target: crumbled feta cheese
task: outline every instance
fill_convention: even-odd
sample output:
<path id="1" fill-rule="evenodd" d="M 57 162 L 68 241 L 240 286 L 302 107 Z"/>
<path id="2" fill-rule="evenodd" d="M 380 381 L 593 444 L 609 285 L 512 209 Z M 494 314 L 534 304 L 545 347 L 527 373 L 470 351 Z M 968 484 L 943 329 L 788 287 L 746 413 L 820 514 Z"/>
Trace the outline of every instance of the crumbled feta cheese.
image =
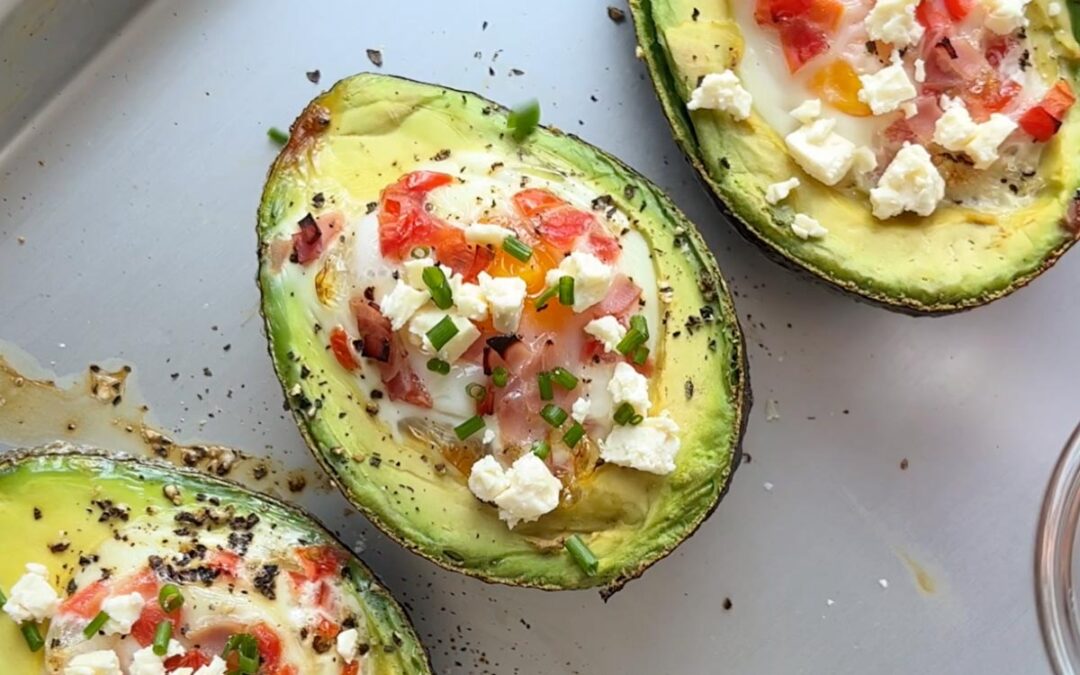
<path id="1" fill-rule="evenodd" d="M 416 312 L 429 300 L 430 296 L 428 292 L 416 289 L 399 279 L 392 290 L 383 297 L 379 307 L 381 312 L 391 323 L 391 327 L 394 331 L 401 329 Z"/>
<path id="2" fill-rule="evenodd" d="M 1061 14 L 1062 10 L 1062 4 L 1056 0 L 1049 3 L 1047 9 L 1047 13 L 1049 17 L 1055 17 Z"/>
<path id="3" fill-rule="evenodd" d="M 791 227 L 793 231 L 800 239 L 821 238 L 828 234 L 828 230 L 823 226 L 814 218 L 802 213 L 797 213 L 793 219 Z"/>
<path id="4" fill-rule="evenodd" d="M 918 42 L 923 36 L 924 28 L 916 19 L 915 11 L 920 0 L 878 0 L 863 22 L 870 40 L 887 42 L 897 47 L 904 47 Z"/>
<path id="5" fill-rule="evenodd" d="M 616 409 L 623 402 L 629 403 L 638 413 L 643 415 L 647 414 L 651 406 L 648 388 L 648 379 L 626 362 L 620 362 L 616 365 L 611 379 L 608 383 L 607 388 L 613 399 L 613 404 Z"/>
<path id="6" fill-rule="evenodd" d="M 423 270 L 429 267 L 435 266 L 436 262 L 429 257 L 418 259 L 409 259 L 403 262 L 404 271 L 403 278 L 410 286 L 416 289 L 427 292 L 427 288 L 423 281 L 422 276 Z"/>
<path id="7" fill-rule="evenodd" d="M 615 426 L 606 438 L 600 442 L 600 456 L 607 462 L 661 475 L 669 474 L 676 468 L 674 459 L 680 449 L 679 430 L 678 426 L 665 411 L 661 416 L 647 417 L 638 425 Z"/>
<path id="8" fill-rule="evenodd" d="M 471 471 L 468 480 L 468 486 L 471 492 L 479 499 L 486 502 L 494 502 L 495 498 L 510 486 L 509 479 L 506 475 L 506 471 L 492 455 L 486 455 L 472 465 Z"/>
<path id="9" fill-rule="evenodd" d="M 927 216 L 934 212 L 945 193 L 945 182 L 932 161 L 929 153 L 922 146 L 905 143 L 882 175 L 877 186 L 870 191 L 870 198 L 874 217 L 884 220 L 906 211 L 912 211 L 923 216 Z"/>
<path id="10" fill-rule="evenodd" d="M 1008 35 L 1028 25 L 1025 13 L 1025 9 L 1030 0 L 981 0 L 986 12 L 983 22 L 985 26 L 995 33 L 1002 35 Z"/>
<path id="11" fill-rule="evenodd" d="M 585 397 L 580 397 L 572 404 L 571 413 L 571 417 L 579 423 L 583 423 L 588 416 L 591 408 L 591 401 Z"/>
<path id="12" fill-rule="evenodd" d="M 111 650 L 97 650 L 99 651 L 86 652 L 76 655 L 64 666 L 63 675 L 122 675 L 119 659 L 116 653 Z"/>
<path id="13" fill-rule="evenodd" d="M 625 336 L 627 329 L 613 316 L 607 315 L 591 321 L 585 325 L 584 330 L 586 333 L 594 337 L 603 344 L 606 351 L 615 351 L 618 344 Z"/>
<path id="14" fill-rule="evenodd" d="M 705 75 L 699 86 L 694 89 L 687 105 L 688 110 L 709 109 L 716 109 L 729 113 L 735 120 L 743 120 L 749 118 L 752 104 L 752 96 L 742 85 L 737 75 L 729 69 L 719 73 L 712 73 Z"/>
<path id="15" fill-rule="evenodd" d="M 862 86 L 858 94 L 859 100 L 867 104 L 875 115 L 882 115 L 898 110 L 905 102 L 917 97 L 917 90 L 909 77 L 898 52 L 894 52 L 892 64 L 875 73 L 858 76 Z"/>
<path id="16" fill-rule="evenodd" d="M 765 201 L 771 205 L 775 205 L 787 198 L 794 189 L 800 187 L 801 182 L 797 177 L 793 177 L 787 180 L 771 184 L 766 188 Z"/>
<path id="17" fill-rule="evenodd" d="M 153 646 L 148 646 L 135 652 L 132 656 L 132 660 L 128 669 L 128 675 L 166 675 L 164 660 L 171 657 L 183 655 L 186 651 L 180 643 L 173 639 L 169 641 L 165 656 L 160 656 L 153 652 Z"/>
<path id="18" fill-rule="evenodd" d="M 485 272 L 481 272 L 478 277 L 481 289 L 487 299 L 495 330 L 505 333 L 516 333 L 521 316 L 523 303 L 527 292 L 526 282 L 522 279 L 517 277 L 501 277 L 493 278 Z"/>
<path id="19" fill-rule="evenodd" d="M 485 445 L 489 445 L 493 443 L 496 439 L 496 435 L 494 431 L 490 428 L 486 428 L 483 434 L 482 439 L 482 443 Z"/>
<path id="20" fill-rule="evenodd" d="M 475 223 L 465 229 L 465 240 L 471 243 L 496 246 L 500 246 L 505 238 L 514 234 L 512 230 L 498 225 L 485 223 Z"/>
<path id="21" fill-rule="evenodd" d="M 461 274 L 447 274 L 452 293 L 453 302 L 458 314 L 473 321 L 482 321 L 488 317 L 488 303 L 482 288 L 477 284 L 465 282 Z"/>
<path id="22" fill-rule="evenodd" d="M 445 361 L 452 363 L 456 362 L 480 336 L 480 332 L 471 321 L 455 314 L 433 308 L 423 309 L 415 314 L 408 324 L 409 340 L 427 354 L 436 354 Z M 457 334 L 436 351 L 427 336 L 428 332 L 445 317 L 449 317 L 458 330 Z"/>
<path id="23" fill-rule="evenodd" d="M 808 99 L 790 112 L 791 116 L 803 124 L 809 124 L 821 116 L 822 110 L 822 103 L 820 99 Z"/>
<path id="24" fill-rule="evenodd" d="M 26 573 L 11 587 L 7 601 L 3 606 L 3 611 L 9 615 L 13 621 L 20 624 L 29 621 L 39 622 L 52 617 L 59 605 L 58 595 L 47 580 L 47 569 L 40 564 L 30 563 L 26 565 Z"/>
<path id="25" fill-rule="evenodd" d="M 877 168 L 878 162 L 876 154 L 869 147 L 861 146 L 854 152 L 853 170 L 858 173 L 869 173 Z"/>
<path id="26" fill-rule="evenodd" d="M 789 152 L 798 164 L 809 174 L 826 185 L 831 186 L 839 182 L 848 172 L 852 166 L 856 145 L 834 132 L 836 121 L 832 119 L 819 119 L 811 124 L 804 126 L 788 135 L 785 139 Z"/>
<path id="27" fill-rule="evenodd" d="M 614 277 L 614 269 L 590 253 L 575 251 L 561 261 L 559 267 L 548 271 L 546 278 L 547 286 L 552 287 L 557 285 L 561 277 L 570 275 L 574 280 L 574 296 L 573 311 L 578 313 L 582 312 L 605 298 L 609 290 Z"/>
<path id="28" fill-rule="evenodd" d="M 925 61 L 921 58 L 917 58 L 914 62 L 914 80 L 919 83 L 924 83 L 926 79 Z"/>
<path id="29" fill-rule="evenodd" d="M 217 655 L 215 655 L 210 664 L 203 666 L 196 671 L 193 675 L 227 675 L 227 663 Z"/>
<path id="30" fill-rule="evenodd" d="M 905 119 L 910 119 L 914 117 L 918 114 L 918 107 L 916 103 L 912 101 L 909 101 L 902 104 L 901 107 L 902 112 L 904 113 Z"/>
<path id="31" fill-rule="evenodd" d="M 107 613 L 110 617 L 101 630 L 107 635 L 112 634 L 130 634 L 132 626 L 138 619 L 146 602 L 140 593 L 133 593 L 124 595 L 109 597 L 102 603 L 101 610 Z"/>
<path id="32" fill-rule="evenodd" d="M 359 632 L 354 628 L 350 628 L 339 633 L 336 639 L 336 650 L 346 663 L 350 663 L 357 659 L 359 640 Z"/>
<path id="33" fill-rule="evenodd" d="M 980 124 L 974 122 L 962 100 L 942 97 L 943 114 L 936 123 L 933 140 L 946 149 L 955 152 L 965 152 L 973 161 L 976 169 L 986 169 L 998 159 L 998 150 L 1002 142 L 1019 126 L 1008 117 L 999 113 L 993 113 L 987 121 Z"/>
<path id="34" fill-rule="evenodd" d="M 530 522 L 553 510 L 558 506 L 562 485 L 561 481 L 552 475 L 545 462 L 531 452 L 527 452 L 515 461 L 506 475 L 509 482 L 508 487 L 495 497 L 494 501 L 499 508 L 499 516 L 512 529 L 520 522 Z"/>

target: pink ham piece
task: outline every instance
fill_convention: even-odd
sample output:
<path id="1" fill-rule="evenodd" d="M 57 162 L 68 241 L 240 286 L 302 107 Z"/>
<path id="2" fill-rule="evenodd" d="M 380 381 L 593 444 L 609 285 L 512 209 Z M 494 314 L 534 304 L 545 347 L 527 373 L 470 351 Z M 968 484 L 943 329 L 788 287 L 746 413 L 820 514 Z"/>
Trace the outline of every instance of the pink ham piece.
<path id="1" fill-rule="evenodd" d="M 292 235 L 292 252 L 290 256 L 290 261 L 303 265 L 307 265 L 321 256 L 324 251 L 343 230 L 343 217 L 338 213 L 321 214 L 317 219 L 309 213 L 298 222 L 300 230 Z"/>

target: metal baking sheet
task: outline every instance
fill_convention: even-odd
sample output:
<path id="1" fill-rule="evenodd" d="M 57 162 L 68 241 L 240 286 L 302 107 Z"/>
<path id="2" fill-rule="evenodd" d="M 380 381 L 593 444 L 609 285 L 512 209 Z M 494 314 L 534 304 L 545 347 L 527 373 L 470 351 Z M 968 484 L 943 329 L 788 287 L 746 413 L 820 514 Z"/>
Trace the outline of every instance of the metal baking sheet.
<path id="1" fill-rule="evenodd" d="M 442 673 L 1048 673 L 1036 619 L 1032 576 L 1034 535 L 1041 495 L 1061 445 L 1078 418 L 1080 254 L 1070 255 L 1028 289 L 987 308 L 945 319 L 909 319 L 839 297 L 765 260 L 723 221 L 678 154 L 634 49 L 631 25 L 610 20 L 605 0 L 443 2 L 0 0 L 0 335 L 61 373 L 80 371 L 91 361 L 111 356 L 129 362 L 157 421 L 184 439 L 205 439 L 276 457 L 288 466 L 311 466 L 273 376 L 257 311 L 254 216 L 262 180 L 275 151 L 264 135 L 269 125 L 286 126 L 309 99 L 340 77 L 374 67 L 364 50 L 381 49 L 384 71 L 469 89 L 510 104 L 534 96 L 542 100 L 544 119 L 622 157 L 662 186 L 702 229 L 734 288 L 749 343 L 756 400 L 745 445 L 748 455 L 725 502 L 694 538 L 605 604 L 595 592 L 548 594 L 491 586 L 439 570 L 377 534 L 335 494 L 308 489 L 300 500 L 364 550 L 364 556 L 408 607 Z M 320 69 L 319 86 L 304 75 Z"/>

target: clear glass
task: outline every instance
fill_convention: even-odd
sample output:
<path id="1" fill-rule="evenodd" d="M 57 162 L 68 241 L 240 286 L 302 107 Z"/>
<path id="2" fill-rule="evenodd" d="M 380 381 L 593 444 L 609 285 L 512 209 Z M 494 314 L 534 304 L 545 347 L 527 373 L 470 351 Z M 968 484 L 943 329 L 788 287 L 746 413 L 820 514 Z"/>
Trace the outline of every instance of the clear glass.
<path id="1" fill-rule="evenodd" d="M 1080 675 L 1080 618 L 1076 593 L 1080 581 L 1078 527 L 1080 519 L 1080 427 L 1078 427 L 1063 450 L 1051 478 L 1043 503 L 1036 548 L 1036 594 L 1040 621 L 1044 640 L 1052 666 L 1058 675 Z"/>

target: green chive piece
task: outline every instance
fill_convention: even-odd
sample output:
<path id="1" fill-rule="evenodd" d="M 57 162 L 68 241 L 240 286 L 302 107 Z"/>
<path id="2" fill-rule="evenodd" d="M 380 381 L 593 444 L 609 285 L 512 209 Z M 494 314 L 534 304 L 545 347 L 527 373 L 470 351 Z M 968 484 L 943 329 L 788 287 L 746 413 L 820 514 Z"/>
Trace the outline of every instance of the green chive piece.
<path id="1" fill-rule="evenodd" d="M 565 540 L 564 546 L 579 567 L 584 571 L 587 576 L 592 576 L 597 573 L 599 562 L 597 558 L 584 542 L 579 535 L 575 534 Z"/>
<path id="2" fill-rule="evenodd" d="M 431 358 L 427 363 L 428 370 L 440 374 L 445 375 L 449 373 L 451 369 L 451 365 L 447 362 L 441 359 L 435 358 Z"/>
<path id="3" fill-rule="evenodd" d="M 492 372 L 492 381 L 495 386 L 501 388 L 506 386 L 508 382 L 509 376 L 508 370 L 502 366 L 496 366 Z"/>
<path id="4" fill-rule="evenodd" d="M 84 636 L 89 639 L 96 635 L 108 621 L 110 617 L 107 612 L 101 611 L 87 624 L 83 631 Z"/>
<path id="5" fill-rule="evenodd" d="M 648 348 L 643 345 L 635 349 L 632 356 L 632 362 L 637 365 L 642 365 L 646 363 L 650 352 Z"/>
<path id="6" fill-rule="evenodd" d="M 532 453 L 542 460 L 546 459 L 550 453 L 551 448 L 549 443 L 545 440 L 541 440 L 534 443 L 531 449 Z"/>
<path id="7" fill-rule="evenodd" d="M 558 286 L 558 295 L 560 304 L 571 307 L 574 303 L 574 278 L 570 276 L 564 276 L 559 279 Z"/>
<path id="8" fill-rule="evenodd" d="M 647 322 L 644 316 L 640 315 L 633 315 L 629 321 L 630 327 L 636 329 L 644 335 L 647 340 L 649 336 L 649 331 Z"/>
<path id="9" fill-rule="evenodd" d="M 556 383 L 566 390 L 571 390 L 575 388 L 579 381 L 577 377 L 562 367 L 556 367 L 552 372 L 552 377 Z"/>
<path id="10" fill-rule="evenodd" d="M 631 404 L 627 402 L 623 402 L 616 410 L 613 416 L 614 421 L 619 425 L 627 425 L 634 416 L 635 412 Z"/>
<path id="11" fill-rule="evenodd" d="M 569 414 L 559 406 L 552 404 L 546 404 L 539 415 L 553 427 L 558 427 L 564 423 Z"/>
<path id="12" fill-rule="evenodd" d="M 170 613 L 180 608 L 184 603 L 184 597 L 179 588 L 173 584 L 165 584 L 159 592 L 158 603 L 166 612 Z"/>
<path id="13" fill-rule="evenodd" d="M 228 660 L 229 655 L 236 651 L 237 655 L 237 670 L 229 672 L 245 675 L 255 675 L 258 671 L 260 664 L 260 655 L 257 642 L 252 634 L 243 633 L 230 636 L 221 655 Z"/>
<path id="14" fill-rule="evenodd" d="M 419 260 L 428 257 L 431 253 L 431 248 L 427 246 L 417 246 L 412 249 L 410 253 L 411 258 Z"/>
<path id="15" fill-rule="evenodd" d="M 454 337 L 458 334 L 459 330 L 449 315 L 445 317 L 434 325 L 426 334 L 433 347 L 436 351 L 440 350 Z"/>
<path id="16" fill-rule="evenodd" d="M 541 310 L 545 308 L 552 297 L 554 297 L 558 292 L 558 286 L 554 286 L 547 289 L 539 296 L 535 299 L 535 307 L 537 310 Z"/>
<path id="17" fill-rule="evenodd" d="M 623 338 L 616 346 L 617 351 L 624 355 L 629 354 L 639 347 L 643 345 L 647 339 L 647 336 L 635 327 L 631 327 Z"/>
<path id="18" fill-rule="evenodd" d="M 483 418 L 479 416 L 474 416 L 454 428 L 454 431 L 459 440 L 464 440 L 484 428 L 486 424 Z"/>
<path id="19" fill-rule="evenodd" d="M 0 606 L 1 606 L 7 603 L 7 598 L 2 589 L 0 589 Z"/>
<path id="20" fill-rule="evenodd" d="M 507 127 L 515 141 L 521 142 L 536 130 L 540 120 L 540 107 L 537 99 L 532 99 L 516 107 L 510 111 L 507 120 Z"/>
<path id="21" fill-rule="evenodd" d="M 276 127 L 270 127 L 267 131 L 268 138 L 278 145 L 285 145 L 290 140 L 290 134 Z"/>
<path id="22" fill-rule="evenodd" d="M 172 636 L 172 631 L 173 627 L 171 621 L 167 620 L 163 620 L 156 627 L 153 640 L 153 653 L 159 656 L 165 656 L 168 650 L 168 646 Z"/>
<path id="23" fill-rule="evenodd" d="M 641 414 L 636 414 L 630 419 L 629 423 L 634 426 L 640 425 L 644 418 Z"/>
<path id="24" fill-rule="evenodd" d="M 434 304 L 440 309 L 448 309 L 453 305 L 452 291 L 445 274 L 440 267 L 436 266 L 426 267 L 422 272 L 422 280 L 429 290 Z"/>
<path id="25" fill-rule="evenodd" d="M 38 652 L 44 645 L 44 640 L 39 627 L 36 623 L 30 622 L 25 622 L 20 625 L 20 630 L 28 647 L 31 652 Z"/>
<path id="26" fill-rule="evenodd" d="M 502 243 L 502 249 L 515 258 L 522 262 L 528 262 L 533 254 L 532 248 L 513 235 L 506 236 Z"/>
<path id="27" fill-rule="evenodd" d="M 548 401 L 553 400 L 554 396 L 551 373 L 544 371 L 538 374 L 538 387 L 541 400 Z"/>
<path id="28" fill-rule="evenodd" d="M 573 425 L 566 432 L 563 437 L 563 441 L 571 448 L 575 447 L 578 442 L 585 436 L 585 430 L 581 424 L 575 421 Z"/>
<path id="29" fill-rule="evenodd" d="M 487 388 L 484 386 L 477 383 L 470 383 L 465 387 L 467 395 L 468 395 L 475 400 L 482 401 L 487 397 Z"/>

